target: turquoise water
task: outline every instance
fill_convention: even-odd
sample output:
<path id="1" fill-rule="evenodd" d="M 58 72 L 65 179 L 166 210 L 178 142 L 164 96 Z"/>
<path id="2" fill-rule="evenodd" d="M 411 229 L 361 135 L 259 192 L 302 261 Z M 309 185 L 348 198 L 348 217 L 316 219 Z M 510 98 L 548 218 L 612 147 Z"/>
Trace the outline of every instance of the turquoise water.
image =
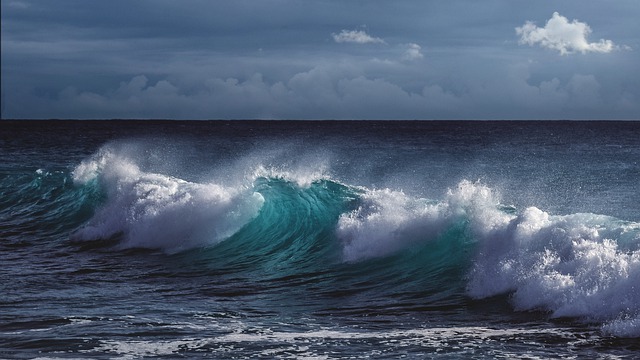
<path id="1" fill-rule="evenodd" d="M 50 122 L 2 122 L 0 180 L 0 241 L 1 276 L 0 355 L 7 358 L 251 358 L 374 358 L 423 357 L 528 358 L 637 356 L 640 327 L 640 124 L 631 122 L 279 122 L 48 121 Z"/>

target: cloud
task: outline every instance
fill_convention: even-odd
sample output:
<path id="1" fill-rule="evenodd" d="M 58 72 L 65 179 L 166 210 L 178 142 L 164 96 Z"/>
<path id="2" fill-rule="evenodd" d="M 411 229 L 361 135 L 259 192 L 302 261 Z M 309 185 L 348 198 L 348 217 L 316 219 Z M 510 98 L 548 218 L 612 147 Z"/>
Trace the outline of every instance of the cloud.
<path id="1" fill-rule="evenodd" d="M 421 48 L 422 47 L 417 44 L 413 43 L 409 43 L 408 45 L 407 43 L 407 48 L 403 55 L 403 59 L 411 61 L 412 60 L 418 60 L 424 58 L 424 56 L 421 52 Z"/>
<path id="2" fill-rule="evenodd" d="M 522 26 L 515 29 L 520 38 L 519 43 L 531 46 L 538 44 L 543 47 L 559 51 L 561 55 L 571 54 L 577 52 L 584 54 L 588 52 L 609 53 L 617 48 L 611 40 L 606 40 L 602 39 L 598 42 L 588 42 L 587 37 L 591 32 L 591 28 L 585 23 L 575 20 L 569 22 L 567 18 L 555 11 L 544 27 L 539 27 L 529 20 Z"/>
<path id="3" fill-rule="evenodd" d="M 332 36 L 335 42 L 340 43 L 355 43 L 360 44 L 375 43 L 379 43 L 384 44 L 385 42 L 383 39 L 371 36 L 364 31 L 352 30 L 343 30 L 338 34 L 333 33 Z"/>
<path id="4" fill-rule="evenodd" d="M 30 4 L 23 1 L 12 1 L 8 3 L 8 5 L 9 7 L 17 9 L 28 9 L 30 6 Z"/>
<path id="5" fill-rule="evenodd" d="M 461 119 L 542 119 L 565 118 L 588 119 L 614 114 L 620 118 L 634 118 L 638 110 L 636 95 L 631 92 L 611 97 L 594 74 L 575 74 L 568 78 L 548 77 L 536 78 L 528 62 L 509 67 L 506 72 L 500 67 L 486 69 L 480 79 L 469 79 L 466 75 L 473 72 L 461 70 L 460 84 L 429 79 L 414 87 L 405 87 L 403 81 L 374 75 L 348 64 L 327 64 L 277 79 L 257 73 L 244 77 L 211 77 L 186 83 L 167 78 L 150 79 L 143 75 L 131 77 L 112 90 L 97 92 L 67 88 L 54 96 L 31 98 L 26 103 L 9 101 L 24 118 L 87 118 L 86 114 L 92 114 L 91 118 L 245 119 Z"/>

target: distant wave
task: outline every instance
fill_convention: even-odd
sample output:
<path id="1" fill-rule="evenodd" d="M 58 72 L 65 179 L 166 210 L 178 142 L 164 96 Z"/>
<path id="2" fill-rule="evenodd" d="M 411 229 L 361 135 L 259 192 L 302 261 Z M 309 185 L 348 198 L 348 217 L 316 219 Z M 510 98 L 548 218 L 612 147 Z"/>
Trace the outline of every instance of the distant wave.
<path id="1" fill-rule="evenodd" d="M 486 184 L 462 181 L 437 200 L 419 198 L 395 189 L 378 189 L 348 185 L 312 169 L 287 171 L 258 166 L 245 172 L 244 180 L 232 185 L 189 181 L 173 176 L 143 170 L 131 154 L 106 144 L 101 150 L 81 163 L 70 173 L 39 170 L 30 176 L 16 175 L 2 178 L 4 214 L 22 212 L 24 216 L 15 216 L 15 225 L 27 229 L 29 225 L 18 220 L 28 215 L 52 226 L 48 231 L 70 234 L 75 242 L 113 239 L 118 249 L 135 248 L 158 249 L 170 254 L 198 249 L 215 253 L 210 260 L 247 264 L 246 269 L 259 264 L 282 270 L 282 276 L 327 271 L 346 277 L 348 286 L 387 291 L 391 289 L 425 287 L 433 293 L 447 294 L 451 287 L 460 287 L 468 298 L 481 299 L 508 294 L 515 311 L 546 311 L 553 317 L 571 317 L 599 323 L 604 333 L 626 337 L 640 337 L 640 224 L 597 214 L 553 215 L 535 207 L 520 210 L 500 203 L 499 195 Z M 331 291 L 327 282 L 323 291 Z"/>

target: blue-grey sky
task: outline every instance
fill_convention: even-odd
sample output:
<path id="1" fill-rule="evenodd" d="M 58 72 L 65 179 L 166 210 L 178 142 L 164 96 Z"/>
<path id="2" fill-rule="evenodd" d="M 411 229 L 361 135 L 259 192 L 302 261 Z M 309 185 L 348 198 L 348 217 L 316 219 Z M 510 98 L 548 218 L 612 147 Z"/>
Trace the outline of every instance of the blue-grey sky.
<path id="1" fill-rule="evenodd" d="M 640 119 L 640 1 L 636 0 L 392 0 L 383 1 L 337 0 L 135 0 L 1 0 L 2 52 L 2 118 L 311 119 Z"/>

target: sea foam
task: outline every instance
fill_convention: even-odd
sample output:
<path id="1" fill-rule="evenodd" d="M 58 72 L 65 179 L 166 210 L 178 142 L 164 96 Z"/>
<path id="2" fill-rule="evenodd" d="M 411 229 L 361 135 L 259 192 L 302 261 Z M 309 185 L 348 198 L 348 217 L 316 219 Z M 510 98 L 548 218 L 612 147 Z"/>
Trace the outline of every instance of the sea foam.
<path id="1" fill-rule="evenodd" d="M 213 245 L 229 237 L 256 216 L 263 202 L 262 195 L 242 186 L 229 187 L 213 183 L 196 183 L 165 175 L 142 171 L 131 158 L 111 147 L 105 145 L 99 152 L 76 167 L 73 174 L 74 180 L 77 184 L 86 185 L 94 181 L 106 191 L 107 198 L 106 203 L 99 208 L 91 220 L 74 234 L 75 238 L 84 240 L 101 239 L 122 235 L 123 239 L 120 246 L 126 247 L 156 248 L 171 253 L 199 246 Z"/>
<path id="2" fill-rule="evenodd" d="M 618 336 L 640 336 L 640 224 L 592 213 L 554 215 L 535 207 L 519 210 L 501 204 L 499 193 L 484 184 L 464 181 L 449 189 L 439 201 L 416 197 L 394 189 L 339 186 L 355 197 L 354 207 L 344 194 L 309 187 L 326 181 L 333 184 L 326 170 L 292 171 L 258 166 L 244 185 L 226 186 L 218 183 L 194 182 L 142 169 L 125 151 L 106 146 L 76 167 L 72 176 L 78 185 L 102 187 L 107 199 L 91 219 L 74 234 L 77 239 L 89 240 L 122 236 L 121 247 L 156 248 L 172 254 L 186 249 L 216 244 L 231 236 L 259 215 L 266 198 L 255 187 L 258 178 L 278 179 L 309 193 L 277 194 L 277 186 L 267 192 L 272 199 L 271 206 L 288 206 L 287 211 L 274 210 L 264 218 L 274 223 L 260 225 L 269 230 L 274 224 L 289 224 L 288 219 L 271 218 L 277 214 L 295 217 L 293 224 L 325 226 L 324 221 L 335 221 L 335 238 L 347 264 L 383 257 L 436 241 L 470 242 L 467 262 L 466 293 L 470 298 L 481 299 L 507 293 L 516 311 L 547 311 L 551 317 L 568 317 L 601 323 L 603 332 Z M 292 207 L 291 201 L 325 201 L 326 205 Z M 452 228 L 463 228 L 463 239 L 441 236 Z M 341 206 L 333 216 L 311 212 L 329 212 L 327 206 Z M 319 197 L 318 189 L 328 193 Z M 305 214 L 293 214 L 292 211 L 303 211 Z"/>
<path id="3" fill-rule="evenodd" d="M 618 336 L 640 337 L 640 224 L 624 221 L 608 216 L 586 213 L 563 215 L 552 215 L 533 206 L 518 212 L 515 208 L 500 205 L 498 193 L 482 184 L 463 181 L 456 187 L 449 190 L 440 202 L 411 197 L 402 192 L 390 190 L 363 190 L 360 207 L 339 217 L 337 233 L 343 244 L 343 259 L 349 263 L 371 258 L 386 256 L 414 246 L 434 241 L 453 224 L 465 223 L 470 238 L 475 244 L 467 281 L 467 293 L 471 298 L 480 299 L 508 293 L 515 310 L 549 312 L 552 317 L 569 317 L 602 323 L 603 331 Z"/>
<path id="4" fill-rule="evenodd" d="M 639 334 L 637 317 L 640 311 L 640 225 L 605 216 L 592 214 L 576 214 L 561 216 L 555 216 L 531 206 L 512 219 L 507 226 L 491 230 L 481 240 L 468 285 L 468 294 L 475 298 L 483 298 L 510 292 L 513 305 L 517 310 L 541 310 L 550 312 L 552 317 L 576 317 L 594 321 L 604 321 L 606 331 L 619 335 Z"/>
<path id="5" fill-rule="evenodd" d="M 360 205 L 356 210 L 342 215 L 338 221 L 337 233 L 343 244 L 343 255 L 346 262 L 353 262 L 375 257 L 386 256 L 401 250 L 435 240 L 441 233 L 457 223 L 472 221 L 472 226 L 482 231 L 497 226 L 502 226 L 508 219 L 508 215 L 498 210 L 498 195 L 487 186 L 463 180 L 456 188 L 448 191 L 443 202 L 413 197 L 402 192 L 389 189 L 374 190 L 362 189 Z"/>

